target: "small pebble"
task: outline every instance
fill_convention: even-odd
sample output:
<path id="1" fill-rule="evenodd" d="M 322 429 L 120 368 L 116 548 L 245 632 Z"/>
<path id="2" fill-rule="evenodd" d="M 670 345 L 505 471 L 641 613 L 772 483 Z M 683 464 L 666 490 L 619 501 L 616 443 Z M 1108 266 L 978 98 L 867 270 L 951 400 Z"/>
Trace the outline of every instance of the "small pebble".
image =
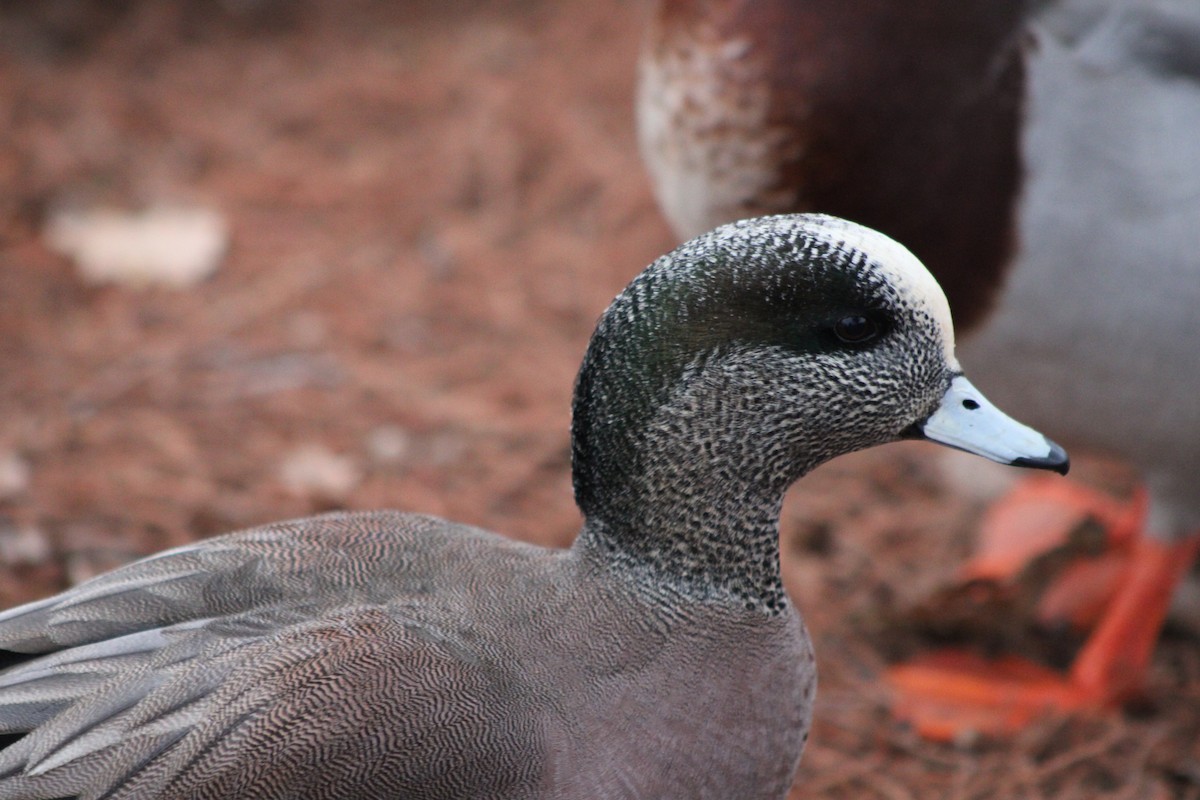
<path id="1" fill-rule="evenodd" d="M 373 428 L 367 435 L 365 443 L 367 451 L 373 460 L 381 464 L 395 465 L 404 462 L 411 452 L 412 448 L 412 436 L 400 426 L 388 425 Z"/>
<path id="2" fill-rule="evenodd" d="M 44 533 L 38 528 L 31 526 L 18 526 L 0 525 L 0 564 L 9 565 L 36 565 L 46 563 L 51 557 L 52 553 L 50 545 Z"/>
<path id="3" fill-rule="evenodd" d="M 280 467 L 280 478 L 287 490 L 298 496 L 310 496 L 317 495 L 332 499 L 342 499 L 352 491 L 361 481 L 362 476 L 353 459 L 339 455 L 320 445 L 304 445 L 293 450 L 285 457 Z"/>
<path id="4" fill-rule="evenodd" d="M 18 496 L 28 488 L 31 476 L 31 470 L 27 461 L 19 454 L 13 451 L 0 452 L 0 499 L 8 499 Z"/>
<path id="5" fill-rule="evenodd" d="M 228 225 L 222 216 L 210 209 L 157 206 L 137 213 L 107 208 L 84 210 L 62 210 L 52 213 L 45 227 L 44 238 L 49 247 L 74 261 L 83 279 L 90 283 L 114 283 L 133 286 L 161 285 L 173 288 L 186 288 L 206 279 L 215 272 L 228 247 L 229 239 Z"/>

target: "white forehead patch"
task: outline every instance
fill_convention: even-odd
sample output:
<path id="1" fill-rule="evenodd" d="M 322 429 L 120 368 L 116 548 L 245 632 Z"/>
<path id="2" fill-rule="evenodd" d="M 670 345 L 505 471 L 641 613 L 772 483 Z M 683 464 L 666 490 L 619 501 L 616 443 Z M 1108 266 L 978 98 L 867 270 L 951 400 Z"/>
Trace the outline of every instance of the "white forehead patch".
<path id="1" fill-rule="evenodd" d="M 941 328 L 947 364 L 953 369 L 959 368 L 955 353 L 954 330 L 949 305 L 943 290 L 929 271 L 906 247 L 878 231 L 837 217 L 813 214 L 804 216 L 804 227 L 813 237 L 841 250 L 856 250 L 864 254 L 881 276 L 907 298 L 914 308 L 925 310 Z"/>

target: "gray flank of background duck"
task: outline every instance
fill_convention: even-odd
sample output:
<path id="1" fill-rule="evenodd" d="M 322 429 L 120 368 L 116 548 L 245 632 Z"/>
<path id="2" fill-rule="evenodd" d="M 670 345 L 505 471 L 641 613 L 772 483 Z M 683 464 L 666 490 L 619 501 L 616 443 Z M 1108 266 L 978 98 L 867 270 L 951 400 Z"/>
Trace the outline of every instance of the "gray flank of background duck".
<path id="1" fill-rule="evenodd" d="M 548 550 L 442 520 L 397 512 L 338 513 L 255 528 L 164 552 L 0 616 L 0 645 L 13 663 L 0 674 L 0 798 L 494 798 L 782 798 L 793 780 L 811 717 L 816 677 L 810 641 L 780 582 L 777 527 L 784 490 L 810 469 L 841 454 L 903 438 L 929 437 L 1004 462 L 1066 470 L 1062 449 L 996 410 L 960 375 L 946 300 L 928 272 L 906 249 L 878 233 L 832 217 L 799 215 L 740 222 L 706 234 L 656 261 L 616 298 L 597 325 L 576 384 L 573 430 L 574 488 L 586 521 L 572 549 Z"/>

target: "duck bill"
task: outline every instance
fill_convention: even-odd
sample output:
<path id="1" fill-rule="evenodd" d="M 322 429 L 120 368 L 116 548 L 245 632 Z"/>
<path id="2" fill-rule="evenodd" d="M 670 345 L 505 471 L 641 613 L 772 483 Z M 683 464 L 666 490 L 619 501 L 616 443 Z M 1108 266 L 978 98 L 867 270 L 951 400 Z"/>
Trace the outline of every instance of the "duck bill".
<path id="1" fill-rule="evenodd" d="M 911 437 L 926 439 L 987 458 L 1003 464 L 1055 471 L 1065 475 L 1069 468 L 1069 457 L 1064 449 L 1038 432 L 1012 419 L 993 405 L 963 375 L 957 375 L 952 380 L 939 405 L 927 419 L 910 430 Z"/>

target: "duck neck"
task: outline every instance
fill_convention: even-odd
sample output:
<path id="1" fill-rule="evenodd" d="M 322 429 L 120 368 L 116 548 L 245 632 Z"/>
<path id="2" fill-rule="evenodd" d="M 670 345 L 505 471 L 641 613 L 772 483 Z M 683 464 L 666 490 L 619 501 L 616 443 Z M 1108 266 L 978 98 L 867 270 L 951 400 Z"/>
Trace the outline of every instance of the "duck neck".
<path id="1" fill-rule="evenodd" d="M 777 614 L 788 606 L 780 574 L 778 535 L 781 498 L 756 497 L 728 485 L 719 491 L 694 494 L 679 489 L 654 492 L 637 504 L 646 511 L 631 518 L 628 514 L 588 516 L 574 548 L 584 557 L 619 570 L 656 592 L 666 591 L 696 600 Z"/>
<path id="2" fill-rule="evenodd" d="M 708 402 L 666 404 L 645 426 L 612 429 L 613 437 L 602 437 L 605 446 L 589 454 L 577 452 L 576 470 L 588 470 L 589 480 L 577 480 L 577 492 L 586 520 L 576 548 L 633 575 L 696 599 L 777 613 L 788 607 L 779 565 L 779 519 L 785 489 L 810 466 L 795 464 L 795 453 L 774 445 L 773 431 L 752 431 L 760 420 L 754 408 L 737 401 L 738 393 L 714 393 L 707 397 L 730 398 L 710 408 Z"/>

